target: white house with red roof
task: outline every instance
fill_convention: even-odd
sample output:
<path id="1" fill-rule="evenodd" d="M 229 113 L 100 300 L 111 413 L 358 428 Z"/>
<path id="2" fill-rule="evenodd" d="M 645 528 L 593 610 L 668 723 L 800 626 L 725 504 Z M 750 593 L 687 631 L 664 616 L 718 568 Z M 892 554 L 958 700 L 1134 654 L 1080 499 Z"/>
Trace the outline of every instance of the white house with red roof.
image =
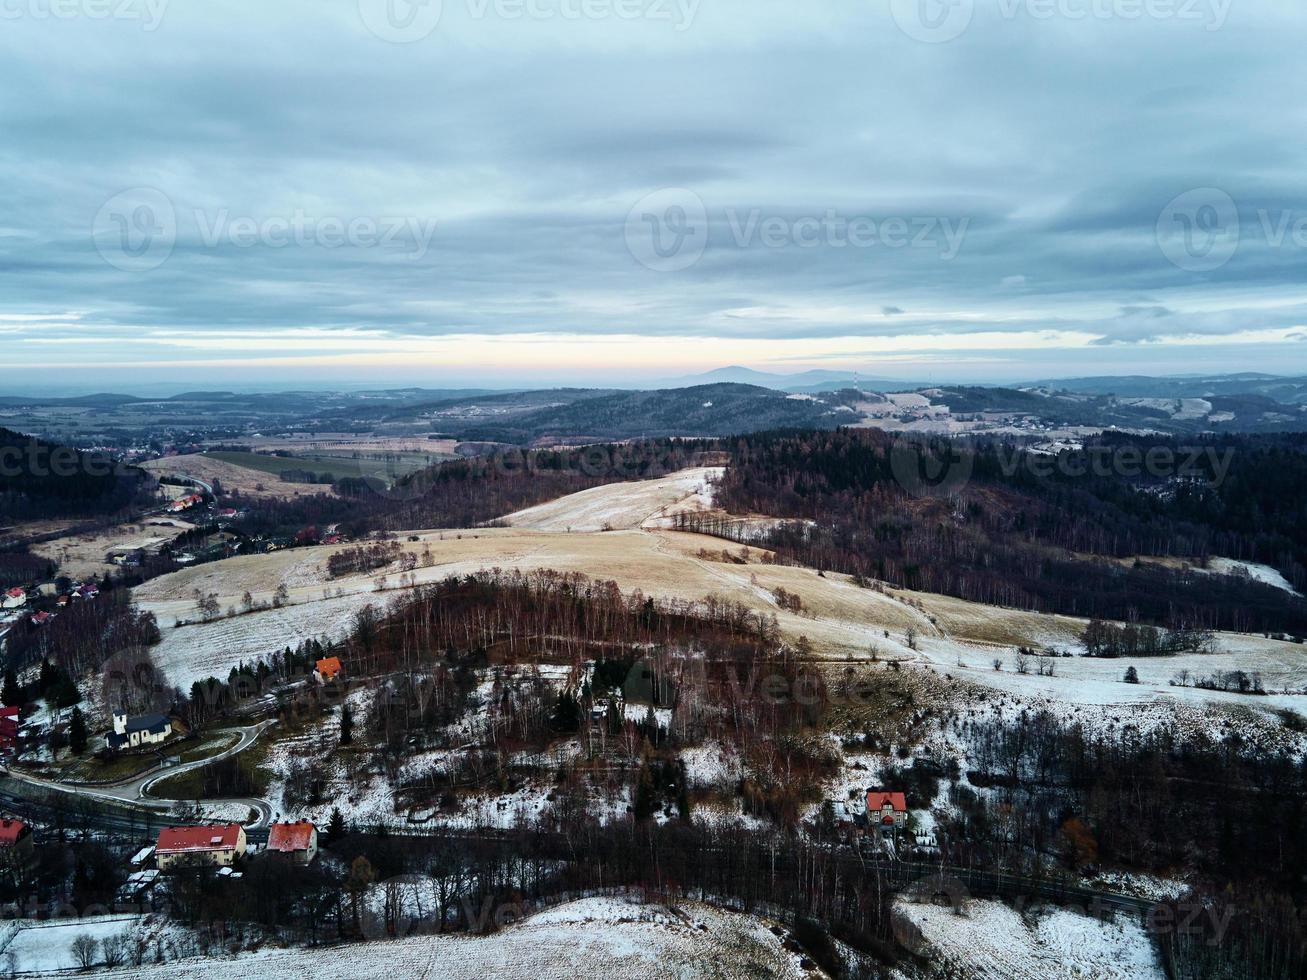
<path id="1" fill-rule="evenodd" d="M 247 844 L 245 830 L 239 824 L 228 824 L 192 827 L 171 827 L 160 831 L 155 851 L 157 865 L 160 871 L 189 867 L 231 867 L 246 851 Z"/>
<path id="2" fill-rule="evenodd" d="M 318 848 L 318 835 L 315 825 L 308 821 L 273 823 L 270 827 L 266 852 L 287 855 L 295 864 L 310 865 L 316 856 Z"/>
<path id="3" fill-rule="evenodd" d="M 905 827 L 908 815 L 905 794 L 898 792 L 890 792 L 878 790 L 869 790 L 866 795 L 866 808 L 870 827 L 885 830 L 899 830 Z"/>
<path id="4" fill-rule="evenodd" d="M 6 609 L 12 609 L 21 608 L 25 606 L 27 602 L 27 594 L 24 589 L 15 587 L 5 591 L 2 602 L 2 607 Z"/>

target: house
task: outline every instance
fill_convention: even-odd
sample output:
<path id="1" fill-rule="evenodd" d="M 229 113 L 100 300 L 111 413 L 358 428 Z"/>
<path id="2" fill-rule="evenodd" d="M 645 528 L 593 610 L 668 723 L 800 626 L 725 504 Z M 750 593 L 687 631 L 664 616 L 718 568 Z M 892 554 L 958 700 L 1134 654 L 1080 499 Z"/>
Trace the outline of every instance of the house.
<path id="1" fill-rule="evenodd" d="M 50 612 L 42 611 L 33 614 L 30 618 L 32 624 L 39 627 L 47 624 L 54 617 Z"/>
<path id="2" fill-rule="evenodd" d="M 334 682 L 341 673 L 342 665 L 339 657 L 329 657 L 316 661 L 313 678 L 320 684 L 328 684 Z"/>
<path id="3" fill-rule="evenodd" d="M 18 742 L 20 723 L 20 708 L 15 706 L 0 707 L 0 750 L 7 750 L 15 748 Z"/>
<path id="4" fill-rule="evenodd" d="M 29 868 L 35 861 L 34 837 L 31 828 L 21 820 L 6 818 L 0 821 L 0 866 Z"/>
<path id="5" fill-rule="evenodd" d="M 244 829 L 236 824 L 192 827 L 174 827 L 161 830 L 156 845 L 156 863 L 160 871 L 189 867 L 229 867 L 246 852 L 246 835 Z"/>
<path id="6" fill-rule="evenodd" d="M 899 792 L 890 792 L 875 790 L 869 790 L 866 795 L 866 810 L 871 827 L 879 827 L 884 831 L 900 830 L 905 826 L 908 812 L 904 793 Z"/>
<path id="7" fill-rule="evenodd" d="M 21 608 L 27 604 L 27 593 L 23 588 L 9 588 L 4 594 L 2 608 L 7 609 Z"/>
<path id="8" fill-rule="evenodd" d="M 310 865 L 316 856 L 318 848 L 318 834 L 315 826 L 306 820 L 297 822 L 273 823 L 270 827 L 266 852 L 288 855 L 295 864 Z"/>
<path id="9" fill-rule="evenodd" d="M 77 586 L 73 594 L 74 598 L 81 599 L 93 599 L 98 598 L 99 594 L 98 586 L 93 582 Z"/>
<path id="10" fill-rule="evenodd" d="M 108 749 L 134 748 L 145 745 L 157 745 L 166 742 L 173 734 L 172 722 L 165 715 L 155 714 L 136 717 L 130 717 L 124 713 L 115 712 L 113 716 L 113 731 L 104 736 Z"/>
<path id="11" fill-rule="evenodd" d="M 169 512 L 178 513 L 187 510 L 203 502 L 203 498 L 199 495 L 191 494 L 179 498 L 168 505 Z"/>

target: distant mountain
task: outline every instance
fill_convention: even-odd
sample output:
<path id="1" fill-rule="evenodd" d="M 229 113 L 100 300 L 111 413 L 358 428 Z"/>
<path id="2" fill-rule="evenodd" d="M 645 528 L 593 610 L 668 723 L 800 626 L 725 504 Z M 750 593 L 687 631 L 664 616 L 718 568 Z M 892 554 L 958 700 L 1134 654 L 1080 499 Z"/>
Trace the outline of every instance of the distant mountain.
<path id="1" fill-rule="evenodd" d="M 658 383 L 657 387 L 680 388 L 723 383 L 752 385 L 792 393 L 811 393 L 835 391 L 857 387 L 867 390 L 898 392 L 912 390 L 920 385 L 916 383 L 864 376 L 855 371 L 811 370 L 795 374 L 780 374 L 764 372 L 740 366 L 729 366 L 701 374 L 672 379 Z"/>
<path id="2" fill-rule="evenodd" d="M 1061 379 L 1040 382 L 1031 387 L 1098 395 L 1109 395 L 1121 398 L 1199 398 L 1257 396 L 1269 399 L 1282 405 L 1307 405 L 1307 376 L 1279 376 L 1256 373 L 1240 373 L 1227 375 L 1204 375 L 1169 377 L 1128 376 Z"/>
<path id="3" fill-rule="evenodd" d="M 731 383 L 718 383 L 674 389 L 605 392 L 511 416 L 474 416 L 466 413 L 456 422 L 448 413 L 440 421 L 440 428 L 458 432 L 462 439 L 492 442 L 525 443 L 543 439 L 610 440 L 665 436 L 714 436 L 739 434 L 763 429 L 795 427 L 829 429 L 858 420 L 858 416 L 850 410 L 815 397 L 799 397 L 766 387 Z"/>

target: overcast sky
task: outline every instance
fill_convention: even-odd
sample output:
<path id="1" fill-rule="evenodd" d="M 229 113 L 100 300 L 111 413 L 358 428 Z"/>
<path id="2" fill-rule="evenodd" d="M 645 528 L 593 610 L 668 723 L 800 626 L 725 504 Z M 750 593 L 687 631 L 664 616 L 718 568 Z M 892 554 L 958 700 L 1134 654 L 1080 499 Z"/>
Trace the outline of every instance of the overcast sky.
<path id="1" fill-rule="evenodd" d="M 159 380 L 239 385 L 377 382 L 471 385 L 639 382 L 739 364 L 776 373 L 824 368 L 922 380 L 1015 380 L 1106 373 L 1307 372 L 1307 73 L 1302 70 L 1307 5 L 1290 0 L 646 0 L 167 0 L 0 0 L 0 387 L 73 383 L 118 390 Z"/>

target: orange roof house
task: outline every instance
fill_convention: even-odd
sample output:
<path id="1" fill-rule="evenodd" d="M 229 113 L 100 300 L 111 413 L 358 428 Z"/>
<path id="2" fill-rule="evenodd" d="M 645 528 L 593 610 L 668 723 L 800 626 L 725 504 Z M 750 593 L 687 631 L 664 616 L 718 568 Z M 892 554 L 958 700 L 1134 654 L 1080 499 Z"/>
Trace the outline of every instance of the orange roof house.
<path id="1" fill-rule="evenodd" d="M 318 837 L 316 827 L 308 821 L 273 823 L 270 828 L 266 851 L 290 856 L 298 864 L 310 864 L 316 855 L 318 846 Z"/>
<path id="2" fill-rule="evenodd" d="M 316 662 L 314 671 L 315 679 L 320 683 L 326 684 L 336 680 L 342 669 L 340 658 L 334 656 L 322 659 Z"/>

